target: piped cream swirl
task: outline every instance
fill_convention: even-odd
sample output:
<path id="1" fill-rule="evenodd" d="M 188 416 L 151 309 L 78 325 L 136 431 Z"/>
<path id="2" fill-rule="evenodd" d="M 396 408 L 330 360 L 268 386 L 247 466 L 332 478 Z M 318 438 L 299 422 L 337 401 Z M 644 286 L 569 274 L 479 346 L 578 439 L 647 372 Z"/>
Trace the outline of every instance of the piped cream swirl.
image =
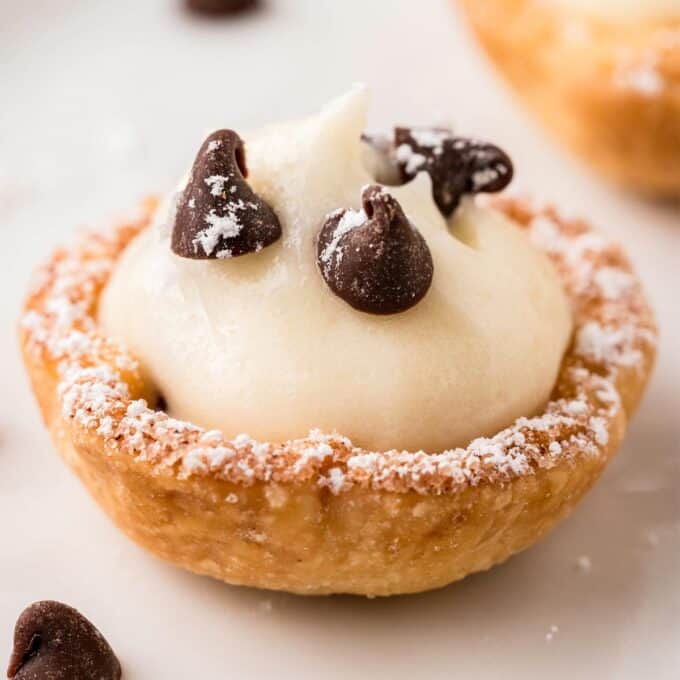
<path id="1" fill-rule="evenodd" d="M 281 441 L 306 435 L 311 428 L 338 432 L 372 450 L 400 449 L 438 451 L 467 443 L 538 411 L 549 398 L 573 325 L 568 303 L 552 265 L 509 220 L 495 211 L 466 199 L 448 226 L 433 203 L 429 179 L 423 173 L 407 185 L 389 188 L 428 243 L 434 262 L 433 284 L 421 302 L 406 312 L 384 317 L 358 312 L 329 291 L 316 266 L 316 236 L 326 214 L 339 208 L 359 208 L 361 187 L 373 181 L 362 162 L 360 135 L 364 128 L 367 94 L 357 87 L 310 119 L 270 127 L 245 137 L 250 184 L 277 213 L 283 229 L 283 238 L 260 252 L 225 261 L 192 261 L 177 257 L 170 251 L 166 213 L 159 214 L 158 223 L 140 235 L 123 255 L 101 299 L 99 318 L 105 332 L 125 342 L 165 397 L 173 414 L 230 436 L 245 432 L 261 440 Z"/>

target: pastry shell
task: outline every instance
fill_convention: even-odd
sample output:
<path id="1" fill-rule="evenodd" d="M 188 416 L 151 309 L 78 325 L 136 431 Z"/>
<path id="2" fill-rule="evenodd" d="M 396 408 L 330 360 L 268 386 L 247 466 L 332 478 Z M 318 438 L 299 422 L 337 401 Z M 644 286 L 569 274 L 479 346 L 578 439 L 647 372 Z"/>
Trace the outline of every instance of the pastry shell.
<path id="1" fill-rule="evenodd" d="M 624 185 L 646 193 L 671 197 L 680 196 L 680 19 L 651 19 L 634 22 L 608 22 L 587 14 L 578 14 L 555 3 L 538 0 L 459 0 L 477 37 L 492 61 L 525 103 L 557 138 L 603 174 Z"/>
<path id="2" fill-rule="evenodd" d="M 101 233 L 86 234 L 72 247 L 57 251 L 37 274 L 19 328 L 25 363 L 46 424 L 60 453 L 111 519 L 134 541 L 169 562 L 231 583 L 308 594 L 349 593 L 378 596 L 434 589 L 496 564 L 537 541 L 571 511 L 615 453 L 652 369 L 657 335 L 652 314 L 629 263 L 619 248 L 582 222 L 562 219 L 552 209 L 538 210 L 521 201 L 496 202 L 554 262 L 573 306 L 576 330 L 545 412 L 519 420 L 493 437 L 476 439 L 468 447 L 435 454 L 402 451 L 372 452 L 355 447 L 342 435 L 311 432 L 307 438 L 280 444 L 257 442 L 242 434 L 231 441 L 147 406 L 158 398 L 131 355 L 100 333 L 95 320 L 99 294 L 123 249 L 149 222 L 155 206 L 151 200 L 140 217 Z"/>

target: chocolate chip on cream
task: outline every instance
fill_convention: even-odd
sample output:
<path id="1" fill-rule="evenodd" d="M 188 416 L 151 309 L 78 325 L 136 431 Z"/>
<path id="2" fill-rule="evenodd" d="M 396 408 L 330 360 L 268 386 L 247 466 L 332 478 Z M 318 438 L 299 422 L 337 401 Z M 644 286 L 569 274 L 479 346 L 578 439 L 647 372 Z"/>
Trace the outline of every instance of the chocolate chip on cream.
<path id="1" fill-rule="evenodd" d="M 483 192 L 499 192 L 509 184 L 513 176 L 513 165 L 507 154 L 497 146 L 474 139 L 454 135 L 448 128 L 436 127 L 395 127 L 393 139 L 383 135 L 362 135 L 362 140 L 373 149 L 372 165 L 377 179 L 388 184 L 400 185 L 408 182 L 421 172 L 425 172 L 431 177 L 433 199 L 444 216 L 448 218 L 458 206 L 463 196 Z"/>
<path id="2" fill-rule="evenodd" d="M 281 237 L 281 228 L 278 218 L 270 206 L 253 191 L 246 181 L 247 173 L 244 144 L 239 136 L 232 130 L 224 129 L 212 133 L 203 143 L 195 159 L 188 183 L 180 198 L 174 220 L 171 246 L 174 253 L 184 258 L 197 259 L 226 259 L 261 250 Z"/>
<path id="3" fill-rule="evenodd" d="M 363 206 L 362 210 L 340 209 L 329 214 L 324 221 L 318 240 L 318 265 L 324 279 L 333 292 L 357 310 L 374 314 L 391 314 L 407 310 L 421 300 L 431 285 L 433 273 L 433 263 L 430 251 L 423 237 L 405 215 L 398 201 L 384 188 L 378 185 L 368 185 L 362 189 L 361 198 Z"/>

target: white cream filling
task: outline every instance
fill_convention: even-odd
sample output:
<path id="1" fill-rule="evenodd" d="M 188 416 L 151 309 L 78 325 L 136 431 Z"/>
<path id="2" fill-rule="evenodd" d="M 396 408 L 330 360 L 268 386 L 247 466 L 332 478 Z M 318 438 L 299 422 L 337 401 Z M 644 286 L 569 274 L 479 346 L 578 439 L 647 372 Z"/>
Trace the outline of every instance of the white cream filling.
<path id="1" fill-rule="evenodd" d="M 548 399 L 572 330 L 569 305 L 552 265 L 506 217 L 466 199 L 449 228 L 433 203 L 429 178 L 423 173 L 406 186 L 389 188 L 427 241 L 434 260 L 434 282 L 423 300 L 407 312 L 384 317 L 360 313 L 331 293 L 317 270 L 315 237 L 326 214 L 338 208 L 358 208 L 361 187 L 373 181 L 361 161 L 360 134 L 364 128 L 367 94 L 357 87 L 309 120 L 273 126 L 245 138 L 250 185 L 275 209 L 283 228 L 283 239 L 260 252 L 225 261 L 191 261 L 172 254 L 167 230 L 156 225 L 146 230 L 125 251 L 102 297 L 99 315 L 103 330 L 128 345 L 165 397 L 173 414 L 231 437 L 244 432 L 261 440 L 279 441 L 304 436 L 314 427 L 347 435 L 355 444 L 376 450 L 395 448 L 435 451 L 466 444 L 475 437 L 492 434 L 520 416 L 534 415 Z"/>

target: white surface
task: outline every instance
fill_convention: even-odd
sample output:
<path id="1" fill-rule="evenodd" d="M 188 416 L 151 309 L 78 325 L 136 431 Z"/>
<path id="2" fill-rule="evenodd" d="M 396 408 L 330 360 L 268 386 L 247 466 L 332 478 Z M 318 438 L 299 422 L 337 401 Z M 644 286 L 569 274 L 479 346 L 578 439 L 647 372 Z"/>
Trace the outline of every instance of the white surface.
<path id="1" fill-rule="evenodd" d="M 56 597 L 81 608 L 105 633 L 124 663 L 126 680 L 213 678 L 341 678 L 350 675 L 377 678 L 677 678 L 680 671 L 680 403 L 680 312 L 680 213 L 677 206 L 654 205 L 613 190 L 564 157 L 515 106 L 478 54 L 446 4 L 431 0 L 350 1 L 270 0 L 268 11 L 231 23 L 205 23 L 187 19 L 171 0 L 0 1 L 0 317 L 5 331 L 0 337 L 0 652 L 8 658 L 12 628 L 19 611 L 31 600 Z M 460 130 L 490 137 L 511 151 L 519 171 L 518 185 L 582 214 L 626 242 L 659 313 L 662 330 L 660 357 L 653 383 L 619 456 L 572 517 L 542 543 L 499 568 L 441 591 L 418 596 L 371 601 L 352 598 L 306 599 L 234 588 L 181 572 L 145 554 L 116 531 L 58 459 L 43 431 L 19 362 L 13 329 L 30 270 L 80 223 L 109 220 L 126 211 L 146 191 L 166 189 L 190 159 L 207 126 L 253 127 L 269 119 L 308 112 L 355 80 L 366 80 L 374 90 L 373 120 L 380 124 L 454 118 Z"/>

